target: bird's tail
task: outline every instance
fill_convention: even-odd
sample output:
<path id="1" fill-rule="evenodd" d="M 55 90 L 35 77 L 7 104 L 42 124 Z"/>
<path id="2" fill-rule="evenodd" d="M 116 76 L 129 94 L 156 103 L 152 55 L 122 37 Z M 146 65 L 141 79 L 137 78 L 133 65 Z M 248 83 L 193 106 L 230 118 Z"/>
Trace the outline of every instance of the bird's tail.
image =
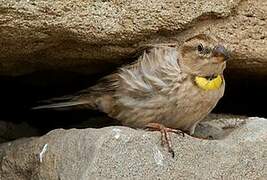
<path id="1" fill-rule="evenodd" d="M 63 102 L 61 103 L 55 103 L 46 105 L 42 105 L 36 106 L 32 108 L 33 110 L 44 109 L 52 109 L 63 108 L 67 108 L 75 106 L 84 105 L 88 103 L 84 102 Z"/>
<path id="2" fill-rule="evenodd" d="M 76 107 L 77 108 L 83 106 L 90 106 L 90 101 L 76 99 L 75 97 L 69 96 L 63 96 L 65 97 L 55 98 L 43 101 L 40 101 L 37 106 L 32 107 L 31 109 L 35 110 L 44 109 L 61 109 L 72 108 Z"/>

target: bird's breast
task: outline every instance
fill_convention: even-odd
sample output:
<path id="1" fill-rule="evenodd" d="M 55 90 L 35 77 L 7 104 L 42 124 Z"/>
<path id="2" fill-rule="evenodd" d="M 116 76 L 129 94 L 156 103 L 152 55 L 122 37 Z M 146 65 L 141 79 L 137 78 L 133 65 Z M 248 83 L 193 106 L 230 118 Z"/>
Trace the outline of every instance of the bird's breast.
<path id="1" fill-rule="evenodd" d="M 192 79 L 187 78 L 180 86 L 176 91 L 172 91 L 170 92 L 166 91 L 163 93 L 156 93 L 145 99 L 135 97 L 128 95 L 123 96 L 118 99 L 117 104 L 116 110 L 111 116 L 119 120 L 125 125 L 135 127 L 143 127 L 147 124 L 151 122 L 155 122 L 160 123 L 168 127 L 176 128 L 184 130 L 190 130 L 197 122 L 201 120 L 214 108 L 218 101 L 222 97 L 224 90 L 224 81 L 220 88 L 213 90 L 208 91 L 198 87 Z"/>
<path id="2" fill-rule="evenodd" d="M 188 130 L 198 122 L 204 118 L 216 105 L 219 100 L 223 95 L 224 91 L 224 81 L 219 88 L 211 90 L 206 90 L 198 86 L 192 81 L 189 80 L 181 86 L 177 92 L 176 99 L 173 98 L 172 103 L 176 106 L 174 107 L 176 108 L 171 110 L 172 117 L 170 121 L 169 119 L 168 126 L 169 126 L 178 128 Z"/>

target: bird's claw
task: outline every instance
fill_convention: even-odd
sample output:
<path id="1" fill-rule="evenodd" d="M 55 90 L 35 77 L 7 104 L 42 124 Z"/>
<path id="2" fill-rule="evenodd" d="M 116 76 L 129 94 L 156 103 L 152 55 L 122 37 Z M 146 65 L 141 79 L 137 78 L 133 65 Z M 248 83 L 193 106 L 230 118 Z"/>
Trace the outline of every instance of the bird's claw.
<path id="1" fill-rule="evenodd" d="M 164 126 L 164 125 L 157 123 L 150 123 L 145 126 L 145 129 L 152 131 L 160 131 L 161 133 L 161 145 L 163 146 L 167 145 L 168 150 L 172 155 L 173 159 L 175 155 L 175 154 L 172 148 L 172 145 L 170 137 L 168 133 L 171 132 L 177 134 L 182 134 L 183 138 L 185 133 L 180 130 L 169 128 Z"/>

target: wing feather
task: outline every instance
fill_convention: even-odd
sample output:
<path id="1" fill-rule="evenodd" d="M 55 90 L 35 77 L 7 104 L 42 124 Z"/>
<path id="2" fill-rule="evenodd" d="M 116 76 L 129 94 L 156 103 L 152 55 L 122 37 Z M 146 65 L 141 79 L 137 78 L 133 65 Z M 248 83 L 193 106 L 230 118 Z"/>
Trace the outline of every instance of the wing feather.
<path id="1" fill-rule="evenodd" d="M 49 100 L 47 105 L 42 105 L 34 108 L 36 109 L 53 108 L 88 105 L 90 107 L 95 108 L 95 99 L 104 95 L 108 95 L 116 97 L 121 102 L 130 106 L 140 105 L 140 101 L 144 102 L 156 95 L 173 93 L 179 89 L 181 83 L 185 77 L 181 71 L 178 62 L 177 47 L 160 46 L 162 47 L 154 47 L 148 51 L 144 51 L 143 55 L 131 65 L 127 65 L 121 68 L 116 72 L 104 77 L 94 86 L 90 87 L 71 96 L 56 98 Z M 147 101 L 147 106 L 150 104 Z"/>
<path id="2" fill-rule="evenodd" d="M 141 57 L 133 64 L 128 66 L 122 67 L 119 72 L 119 76 L 121 77 L 122 81 L 122 88 L 126 88 L 127 91 L 123 90 L 130 95 L 134 96 L 143 97 L 145 98 L 151 96 L 156 93 L 161 93 L 167 91 L 173 91 L 179 89 L 179 81 L 182 81 L 184 79 L 177 61 L 178 60 L 176 48 L 170 47 L 157 47 L 150 50 L 149 52 L 145 51 Z"/>

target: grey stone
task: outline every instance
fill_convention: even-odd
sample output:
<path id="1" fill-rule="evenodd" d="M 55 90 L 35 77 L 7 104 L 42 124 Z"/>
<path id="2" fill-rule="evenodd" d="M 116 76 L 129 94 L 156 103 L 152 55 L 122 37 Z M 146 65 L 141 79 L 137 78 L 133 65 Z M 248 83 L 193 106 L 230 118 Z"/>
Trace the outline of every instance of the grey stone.
<path id="1" fill-rule="evenodd" d="M 216 131 L 210 131 L 214 134 L 221 131 L 232 129 L 218 139 L 211 140 L 195 138 L 188 135 L 184 137 L 174 134 L 171 135 L 174 147 L 175 155 L 174 159 L 160 144 L 160 132 L 149 132 L 142 130 L 137 130 L 126 127 L 112 126 L 99 129 L 72 129 L 68 130 L 58 129 L 52 131 L 42 137 L 22 139 L 2 144 L 0 149 L 1 167 L 0 171 L 1 179 L 9 180 L 10 179 L 50 179 L 73 180 L 102 179 L 250 179 L 267 179 L 267 120 L 262 118 L 253 117 L 249 118 L 234 116 L 214 115 L 210 118 L 215 121 L 207 121 L 202 123 L 209 123 L 209 127 L 216 127 Z"/>

